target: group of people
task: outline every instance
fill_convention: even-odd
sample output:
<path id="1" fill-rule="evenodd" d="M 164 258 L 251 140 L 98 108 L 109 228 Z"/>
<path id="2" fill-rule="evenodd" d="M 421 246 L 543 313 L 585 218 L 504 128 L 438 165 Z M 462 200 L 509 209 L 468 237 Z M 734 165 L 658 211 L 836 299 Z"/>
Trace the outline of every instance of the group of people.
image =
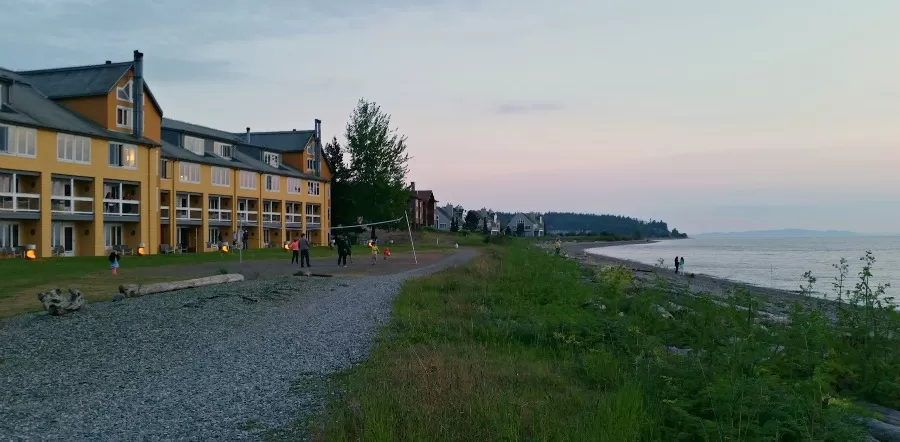
<path id="1" fill-rule="evenodd" d="M 676 274 L 684 274 L 685 261 L 683 256 L 681 257 L 676 256 L 674 261 L 675 263 L 675 270 Z"/>
<path id="2" fill-rule="evenodd" d="M 290 248 L 292 252 L 292 258 L 291 263 L 299 263 L 303 267 L 311 267 L 310 260 L 310 243 L 305 233 L 301 233 L 299 238 L 292 240 L 290 244 Z"/>
<path id="3" fill-rule="evenodd" d="M 350 259 L 350 263 L 353 264 L 352 255 L 352 245 L 349 239 L 343 235 L 339 235 L 332 241 L 332 247 L 337 249 L 338 255 L 338 266 L 342 267 L 346 267 L 348 258 Z M 369 241 L 367 245 L 370 249 L 372 258 L 371 264 L 376 265 L 380 251 L 377 240 L 374 239 Z M 385 246 L 383 258 L 386 261 L 390 256 L 390 249 Z"/>

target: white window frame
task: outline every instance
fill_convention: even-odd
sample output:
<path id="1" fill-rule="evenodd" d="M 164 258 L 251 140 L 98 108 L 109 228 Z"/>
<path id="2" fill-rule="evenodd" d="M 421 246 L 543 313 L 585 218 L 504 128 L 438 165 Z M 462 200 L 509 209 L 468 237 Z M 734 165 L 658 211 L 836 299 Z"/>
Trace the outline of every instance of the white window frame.
<path id="1" fill-rule="evenodd" d="M 231 169 L 222 167 L 213 166 L 211 169 L 211 179 L 212 185 L 222 187 L 231 187 Z"/>
<path id="2" fill-rule="evenodd" d="M 160 178 L 164 179 L 168 179 L 170 178 L 169 173 L 169 166 L 170 162 L 168 159 L 162 158 L 160 160 L 160 167 L 159 172 Z"/>
<path id="3" fill-rule="evenodd" d="M 187 135 L 183 135 L 183 147 L 187 150 L 199 156 L 203 156 L 205 151 L 205 141 L 204 139 Z"/>
<path id="4" fill-rule="evenodd" d="M 0 197 L 3 197 L 3 203 L 0 209 L 5 210 L 10 210 L 14 212 L 40 212 L 40 201 L 41 195 L 37 193 L 25 193 L 21 181 L 22 174 L 12 173 L 0 173 Z"/>
<path id="5" fill-rule="evenodd" d="M 277 153 L 271 152 L 264 152 L 263 155 L 264 162 L 269 165 L 276 168 L 280 166 L 281 162 L 281 155 Z"/>
<path id="6" fill-rule="evenodd" d="M 240 188 L 248 190 L 256 190 L 258 185 L 259 178 L 259 174 L 251 171 L 241 170 L 240 173 Z"/>
<path id="7" fill-rule="evenodd" d="M 316 161 L 315 157 L 308 157 L 307 159 L 307 163 L 306 165 L 307 171 L 315 171 L 316 169 Z"/>
<path id="8" fill-rule="evenodd" d="M 287 177 L 287 193 L 292 194 L 301 194 L 302 184 L 302 180 L 298 178 Z"/>
<path id="9" fill-rule="evenodd" d="M 57 161 L 78 164 L 91 164 L 91 138 L 62 133 L 57 133 Z"/>
<path id="10" fill-rule="evenodd" d="M 137 169 L 137 147 L 138 146 L 115 142 L 109 142 L 108 147 L 108 159 L 109 167 L 123 168 L 128 169 Z M 131 164 L 126 164 L 127 155 L 128 151 L 132 153 L 131 158 L 132 159 Z M 111 158 L 112 149 L 117 149 L 115 161 Z"/>
<path id="11" fill-rule="evenodd" d="M 302 203 L 296 202 L 287 202 L 285 209 L 285 221 L 289 223 L 301 223 L 303 218 L 303 212 Z"/>
<path id="12" fill-rule="evenodd" d="M 179 162 L 179 181 L 183 183 L 194 184 L 200 184 L 201 180 L 200 173 L 200 164 L 196 163 L 184 162 Z"/>
<path id="13" fill-rule="evenodd" d="M 268 174 L 264 175 L 265 179 L 265 189 L 266 191 L 275 193 L 280 192 L 280 176 L 276 175 Z"/>
<path id="14" fill-rule="evenodd" d="M 117 87 L 116 92 L 117 100 L 130 103 L 133 103 L 133 80 L 129 80 L 125 85 Z M 122 98 L 119 93 L 124 93 L 126 96 L 126 98 Z"/>
<path id="15" fill-rule="evenodd" d="M 315 152 L 316 142 L 313 140 L 307 145 L 306 152 L 311 154 L 315 154 Z"/>
<path id="16" fill-rule="evenodd" d="M 19 247 L 21 243 L 21 227 L 19 222 L 12 222 L 2 221 L 0 224 L 0 248 L 11 247 Z"/>
<path id="17" fill-rule="evenodd" d="M 69 178 L 51 178 L 51 212 L 75 214 L 94 214 L 93 206 L 94 202 L 93 197 L 79 197 L 75 196 L 76 182 L 82 183 L 82 181 Z M 75 210 L 75 202 L 90 202 L 90 210 L 82 211 Z M 65 195 L 66 189 L 68 185 L 70 195 Z M 61 209 L 56 208 L 58 204 L 63 204 Z"/>
<path id="18" fill-rule="evenodd" d="M 208 241 L 206 241 L 210 244 L 218 244 L 219 227 L 209 227 L 208 230 Z"/>
<path id="19" fill-rule="evenodd" d="M 306 203 L 306 221 L 307 225 L 312 224 L 321 224 L 321 205 L 317 204 L 312 204 Z"/>
<path id="20" fill-rule="evenodd" d="M 0 150 L 0 154 L 30 158 L 36 158 L 37 148 L 36 141 L 37 133 L 36 129 L 10 125 L 0 124 L 0 138 L 0 144 L 5 150 Z"/>
<path id="21" fill-rule="evenodd" d="M 133 108 L 120 105 L 116 105 L 116 128 L 125 128 L 130 129 L 133 125 Z M 124 123 L 120 121 L 120 116 L 124 116 Z"/>
<path id="22" fill-rule="evenodd" d="M 123 245 L 124 239 L 124 228 L 122 224 L 105 223 L 104 226 L 104 246 L 106 250 L 112 249 L 114 246 Z M 116 239 L 119 241 L 112 241 Z"/>
<path id="23" fill-rule="evenodd" d="M 216 155 L 226 159 L 230 159 L 233 157 L 234 149 L 233 145 L 218 142 L 214 142 L 214 152 Z"/>
<path id="24" fill-rule="evenodd" d="M 308 181 L 307 184 L 308 195 L 313 196 L 320 196 L 321 192 L 320 183 L 315 181 Z"/>

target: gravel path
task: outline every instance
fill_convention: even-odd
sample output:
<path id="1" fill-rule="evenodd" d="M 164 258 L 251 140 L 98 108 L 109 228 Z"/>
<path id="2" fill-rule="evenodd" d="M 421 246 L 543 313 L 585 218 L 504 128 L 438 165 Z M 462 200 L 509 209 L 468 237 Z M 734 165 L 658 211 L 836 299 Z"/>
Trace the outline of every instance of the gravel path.
<path id="1" fill-rule="evenodd" d="M 329 374 L 343 370 L 366 356 L 377 328 L 389 317 L 390 304 L 405 279 L 469 261 L 476 253 L 465 249 L 433 265 L 397 274 L 357 278 L 308 278 L 281 277 L 88 305 L 86 310 L 67 317 L 28 315 L 0 321 L 0 440 L 254 440 L 261 429 L 286 426 L 302 412 L 320 409 L 324 392 L 316 389 Z"/>

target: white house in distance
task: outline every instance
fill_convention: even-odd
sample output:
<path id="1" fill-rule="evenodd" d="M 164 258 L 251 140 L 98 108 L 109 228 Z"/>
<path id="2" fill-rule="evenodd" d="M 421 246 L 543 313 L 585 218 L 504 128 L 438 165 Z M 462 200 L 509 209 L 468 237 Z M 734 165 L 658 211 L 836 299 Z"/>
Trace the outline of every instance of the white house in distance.
<path id="1" fill-rule="evenodd" d="M 518 212 L 512 216 L 507 224 L 512 234 L 517 235 L 519 231 L 522 231 L 522 236 L 545 236 L 543 215 L 534 212 L 526 213 Z"/>

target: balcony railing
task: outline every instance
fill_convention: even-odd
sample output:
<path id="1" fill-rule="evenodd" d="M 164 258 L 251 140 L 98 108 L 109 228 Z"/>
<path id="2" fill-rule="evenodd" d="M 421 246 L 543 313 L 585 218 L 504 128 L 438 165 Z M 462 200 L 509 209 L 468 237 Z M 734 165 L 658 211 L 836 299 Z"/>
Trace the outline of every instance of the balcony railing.
<path id="1" fill-rule="evenodd" d="M 125 216 L 134 216 L 139 215 L 139 201 L 118 199 L 103 199 L 104 207 L 104 215 Z"/>
<path id="2" fill-rule="evenodd" d="M 306 220 L 307 227 L 318 227 L 321 223 L 321 216 L 313 216 L 307 215 Z"/>
<path id="3" fill-rule="evenodd" d="M 198 221 L 202 219 L 202 208 L 176 207 L 175 214 L 175 218 L 179 220 L 196 220 Z"/>
<path id="4" fill-rule="evenodd" d="M 232 217 L 232 211 L 229 209 L 208 209 L 208 221 L 231 221 Z"/>
<path id="5" fill-rule="evenodd" d="M 89 215 L 94 213 L 93 208 L 93 198 L 89 197 L 61 196 L 51 196 L 51 211 L 56 213 Z"/>
<path id="6" fill-rule="evenodd" d="M 0 192 L 0 210 L 6 211 L 23 212 L 40 212 L 40 195 L 36 194 Z"/>
<path id="7" fill-rule="evenodd" d="M 280 223 L 281 221 L 281 214 L 276 212 L 264 212 L 263 215 L 263 222 L 274 223 Z"/>
<path id="8" fill-rule="evenodd" d="M 258 211 L 240 211 L 240 209 L 237 213 L 238 218 L 236 218 L 240 221 L 251 222 L 258 222 Z"/>
<path id="9" fill-rule="evenodd" d="M 295 223 L 299 224 L 302 223 L 303 215 L 299 214 L 293 214 L 289 213 L 285 215 L 285 222 L 288 223 Z"/>
<path id="10" fill-rule="evenodd" d="M 160 217 L 164 219 L 168 219 L 170 216 L 170 207 L 168 206 L 160 206 Z"/>

